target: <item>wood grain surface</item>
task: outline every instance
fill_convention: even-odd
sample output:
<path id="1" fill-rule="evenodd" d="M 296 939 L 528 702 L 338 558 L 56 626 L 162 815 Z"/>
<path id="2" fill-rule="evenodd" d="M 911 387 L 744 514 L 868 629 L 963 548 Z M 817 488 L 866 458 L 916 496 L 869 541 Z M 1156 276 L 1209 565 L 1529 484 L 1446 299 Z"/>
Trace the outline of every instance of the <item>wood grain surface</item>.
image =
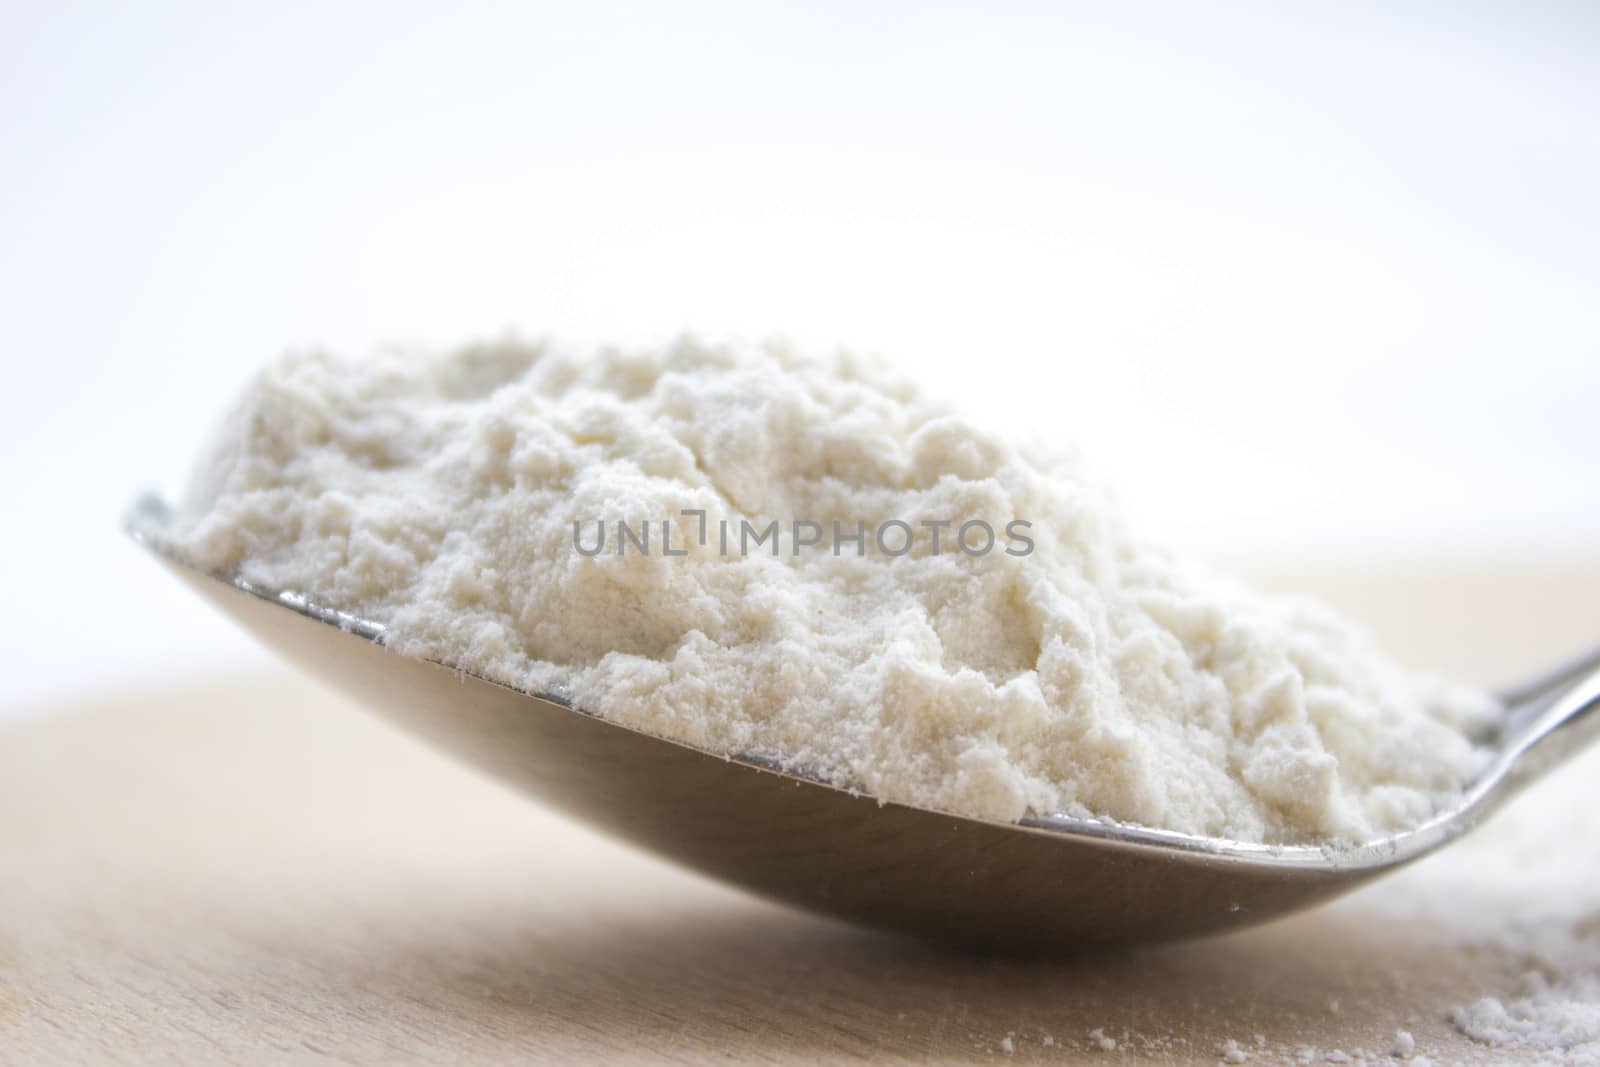
<path id="1" fill-rule="evenodd" d="M 1232 1042 L 1255 1063 L 1289 1062 L 1334 1051 L 1383 1060 L 1399 1028 L 1435 1063 L 1512 1061 L 1459 1035 L 1444 1011 L 1514 981 L 1520 962 L 1489 949 L 1461 949 L 1447 923 L 1386 918 L 1362 897 L 1234 936 L 1110 957 L 1054 962 L 953 953 L 799 914 L 723 888 L 602 839 L 443 758 L 288 672 L 191 683 L 84 703 L 0 732 L 0 1063 L 198 1063 L 813 1062 L 872 1058 L 888 1062 L 1217 1063 Z M 1265 585 L 1314 591 L 1368 622 L 1402 659 L 1493 684 L 1600 641 L 1600 566 L 1555 563 L 1513 571 L 1399 568 L 1356 575 L 1331 569 L 1265 576 Z"/>

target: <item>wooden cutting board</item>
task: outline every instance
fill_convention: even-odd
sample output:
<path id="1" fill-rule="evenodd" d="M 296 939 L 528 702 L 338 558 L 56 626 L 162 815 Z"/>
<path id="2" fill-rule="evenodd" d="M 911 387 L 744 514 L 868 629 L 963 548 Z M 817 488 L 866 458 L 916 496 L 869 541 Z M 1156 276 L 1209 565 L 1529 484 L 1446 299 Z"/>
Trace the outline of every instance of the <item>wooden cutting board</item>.
<path id="1" fill-rule="evenodd" d="M 1513 1061 L 1458 1034 L 1444 1011 L 1513 982 L 1520 964 L 1486 949 L 1460 949 L 1447 924 L 1387 919 L 1354 901 L 1230 937 L 1109 958 L 1056 962 L 973 957 L 866 932 L 757 901 L 600 838 L 427 750 L 350 705 L 285 672 L 185 684 L 80 703 L 0 732 L 0 1063 L 415 1063 L 743 1061 L 801 1063 L 871 1057 L 888 1062 L 1217 1063 L 1233 1043 L 1256 1064 L 1339 1051 L 1383 1059 L 1401 1028 L 1434 1063 Z M 1600 640 L 1600 565 L 1559 563 L 1524 569 L 1276 573 L 1262 584 L 1313 591 L 1372 624 L 1387 647 L 1408 661 L 1492 684 Z"/>

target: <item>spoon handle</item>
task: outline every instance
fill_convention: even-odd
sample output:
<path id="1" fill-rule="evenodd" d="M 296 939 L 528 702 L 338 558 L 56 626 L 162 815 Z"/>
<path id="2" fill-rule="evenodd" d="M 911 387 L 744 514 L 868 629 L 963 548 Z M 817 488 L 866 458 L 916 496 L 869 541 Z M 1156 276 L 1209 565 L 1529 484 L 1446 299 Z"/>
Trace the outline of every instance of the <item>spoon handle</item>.
<path id="1" fill-rule="evenodd" d="M 1513 707 L 1525 704 L 1560 687 L 1572 684 L 1583 676 L 1600 668 L 1600 645 L 1537 676 L 1529 681 L 1502 691 L 1501 696 L 1506 706 Z"/>
<path id="2" fill-rule="evenodd" d="M 1510 710 L 1501 735 L 1503 746 L 1512 759 L 1505 784 L 1514 789 L 1540 777 L 1600 737 L 1600 649 L 1595 649 L 1542 677 L 1504 695 Z"/>

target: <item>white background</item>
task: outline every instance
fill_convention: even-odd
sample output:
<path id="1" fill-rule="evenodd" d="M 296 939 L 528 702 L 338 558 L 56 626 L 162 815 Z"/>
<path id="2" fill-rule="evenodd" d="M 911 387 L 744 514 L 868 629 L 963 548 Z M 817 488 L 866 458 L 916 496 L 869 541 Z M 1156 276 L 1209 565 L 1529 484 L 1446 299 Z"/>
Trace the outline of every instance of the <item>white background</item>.
<path id="1" fill-rule="evenodd" d="M 0 718 L 50 707 L 71 690 L 142 684 L 261 655 L 117 535 L 118 512 L 138 488 L 177 481 L 198 441 L 254 367 L 291 344 L 358 350 L 388 340 L 448 343 L 514 329 L 584 339 L 654 340 L 685 329 L 882 351 L 989 422 L 1079 443 L 1147 527 L 1216 557 L 1515 559 L 1590 552 L 1600 535 L 1599 450 L 1590 427 L 1600 393 L 1600 11 L 1585 3 L 1476 5 L 666 4 L 78 5 L 7 1 L 0 8 L 0 454 L 6 490 Z"/>

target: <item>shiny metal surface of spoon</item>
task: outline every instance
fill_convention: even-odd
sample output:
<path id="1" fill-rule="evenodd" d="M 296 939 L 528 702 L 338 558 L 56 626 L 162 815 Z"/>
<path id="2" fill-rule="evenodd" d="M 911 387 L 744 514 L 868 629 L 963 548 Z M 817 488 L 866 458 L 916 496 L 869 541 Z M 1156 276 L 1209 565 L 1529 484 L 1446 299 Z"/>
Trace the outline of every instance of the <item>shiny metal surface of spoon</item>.
<path id="1" fill-rule="evenodd" d="M 869 925 L 949 942 L 1017 950 L 1056 951 L 1171 940 L 1259 922 L 1333 897 L 1457 839 L 1524 786 L 1600 735 L 1600 651 L 1505 695 L 1509 711 L 1492 744 L 1496 754 L 1482 776 L 1465 791 L 1458 806 L 1407 832 L 1352 848 L 1280 847 L 1220 840 L 1066 816 L 1033 817 L 1014 824 L 984 821 L 876 800 L 745 757 L 706 752 L 597 718 L 556 695 L 523 692 L 440 664 L 401 656 L 385 649 L 383 626 L 318 606 L 296 592 L 259 589 L 238 578 L 199 571 L 162 545 L 171 510 L 156 497 L 144 497 L 128 512 L 126 530 L 195 590 L 289 660 L 420 737 L 589 824 L 711 876 L 789 903 Z"/>

